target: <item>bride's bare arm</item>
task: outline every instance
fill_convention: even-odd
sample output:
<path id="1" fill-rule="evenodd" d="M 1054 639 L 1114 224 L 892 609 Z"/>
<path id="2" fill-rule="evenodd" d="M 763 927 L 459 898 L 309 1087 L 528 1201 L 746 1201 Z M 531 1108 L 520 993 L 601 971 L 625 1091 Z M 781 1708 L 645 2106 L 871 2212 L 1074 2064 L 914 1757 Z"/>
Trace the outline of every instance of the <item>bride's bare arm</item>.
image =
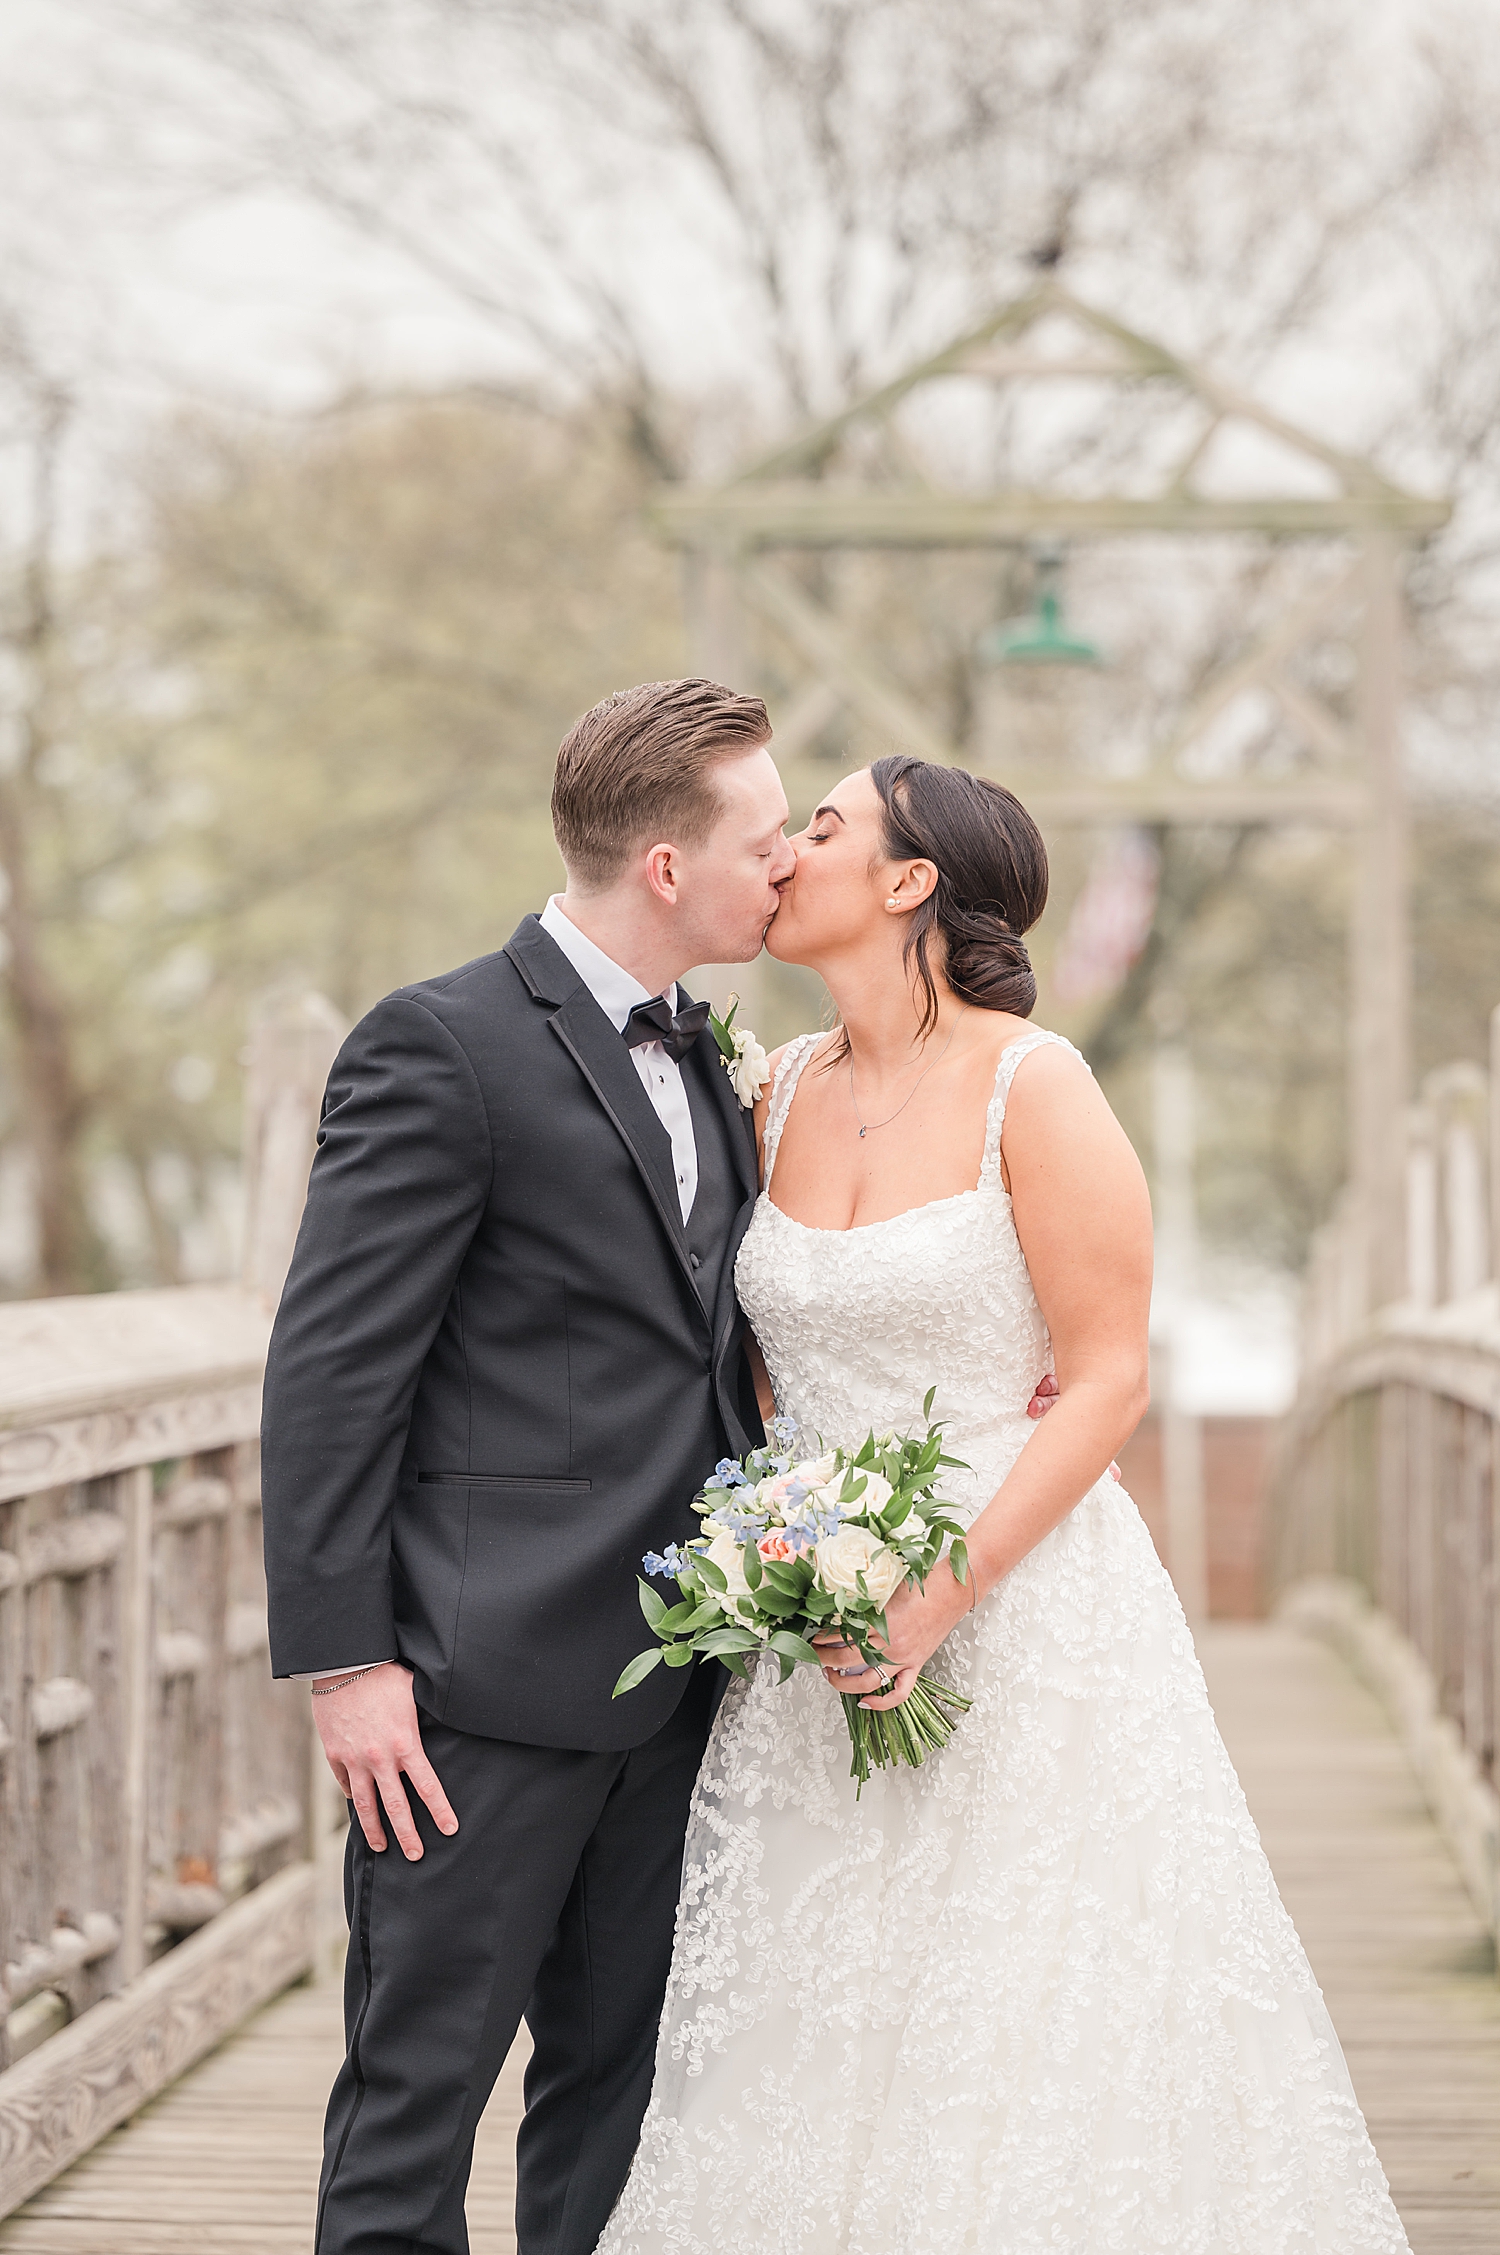
<path id="1" fill-rule="evenodd" d="M 888 1608 L 895 1687 L 889 1696 L 864 1701 L 871 1707 L 895 1705 L 950 1628 L 1066 1516 L 1104 1473 L 1143 1413 L 1148 1401 L 1148 1323 L 1152 1259 L 1151 1207 L 1139 1162 L 1103 1097 L 1076 1057 L 1051 1044 L 1026 1057 L 1017 1069 L 1006 1111 L 1002 1155 L 1019 1238 L 1053 1346 L 1059 1396 L 993 1498 L 972 1524 L 968 1546 L 973 1588 L 941 1572 L 930 1576 L 924 1592 L 901 1590 Z"/>

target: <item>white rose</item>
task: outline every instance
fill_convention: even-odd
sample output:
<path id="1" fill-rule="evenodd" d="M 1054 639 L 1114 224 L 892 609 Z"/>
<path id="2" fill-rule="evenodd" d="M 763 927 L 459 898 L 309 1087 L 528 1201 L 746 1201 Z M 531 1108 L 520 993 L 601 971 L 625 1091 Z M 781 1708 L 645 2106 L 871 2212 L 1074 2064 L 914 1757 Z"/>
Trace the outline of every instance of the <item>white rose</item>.
<path id="1" fill-rule="evenodd" d="M 863 1574 L 867 1595 L 881 1609 L 905 1579 L 908 1570 L 903 1560 L 865 1528 L 847 1526 L 816 1544 L 815 1556 L 820 1584 L 832 1594 L 856 1599 L 860 1594 L 856 1577 Z"/>
<path id="2" fill-rule="evenodd" d="M 726 1529 L 717 1532 L 705 1555 L 725 1573 L 727 1588 L 723 1595 L 730 1600 L 750 1595 L 749 1587 L 744 1574 L 741 1548 L 731 1533 Z"/>
<path id="3" fill-rule="evenodd" d="M 809 1492 L 819 1489 L 831 1479 L 835 1469 L 835 1453 L 830 1450 L 816 1458 L 796 1463 L 793 1468 L 793 1477 Z"/>
<path id="4" fill-rule="evenodd" d="M 744 1108 L 751 1108 L 770 1079 L 769 1060 L 766 1051 L 751 1031 L 736 1029 L 733 1033 L 734 1059 L 724 1061 L 736 1095 Z"/>
<path id="5" fill-rule="evenodd" d="M 839 1473 L 817 1491 L 817 1502 L 821 1508 L 831 1510 L 837 1505 L 847 1513 L 863 1514 L 880 1512 L 894 1493 L 889 1482 L 877 1472 L 861 1469 L 855 1473 L 855 1480 L 862 1478 L 865 1484 L 861 1493 L 848 1505 L 841 1502 L 846 1476 L 845 1472 Z"/>

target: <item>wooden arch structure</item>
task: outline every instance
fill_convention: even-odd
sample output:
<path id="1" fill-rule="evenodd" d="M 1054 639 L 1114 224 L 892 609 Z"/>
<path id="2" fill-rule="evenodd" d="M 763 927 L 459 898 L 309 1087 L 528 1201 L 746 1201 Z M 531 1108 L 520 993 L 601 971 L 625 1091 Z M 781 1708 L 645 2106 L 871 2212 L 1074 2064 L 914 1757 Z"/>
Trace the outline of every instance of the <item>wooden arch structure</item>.
<path id="1" fill-rule="evenodd" d="M 656 529 L 685 553 L 695 663 L 721 679 L 745 679 L 753 629 L 769 627 L 804 667 L 804 681 L 777 723 L 778 755 L 794 759 L 840 710 L 891 742 L 938 761 L 961 756 L 929 715 L 787 563 L 796 551 L 1017 549 L 1039 540 L 1075 542 L 1194 535 L 1324 544 L 1338 563 L 1266 633 L 1209 678 L 1139 772 L 1122 777 L 1006 772 L 1006 778 L 1045 824 L 1328 825 L 1350 833 L 1356 868 L 1351 921 L 1350 1180 L 1359 1208 L 1372 1215 L 1400 1210 L 1401 1121 L 1409 1086 L 1409 952 L 1405 819 L 1399 757 L 1403 551 L 1447 522 L 1450 503 L 1402 491 L 1365 460 L 1308 433 L 1048 279 L 900 376 L 713 487 L 666 487 L 652 504 Z M 914 395 L 957 378 L 1001 386 L 1170 386 L 1187 412 L 1185 442 L 1163 468 L 1119 491 L 943 490 L 923 479 L 910 448 L 896 445 L 897 475 L 876 482 L 847 472 L 852 451 L 895 433 L 896 418 Z M 1184 757 L 1247 692 L 1271 698 L 1303 755 L 1293 773 L 1194 775 Z M 1209 471 L 1220 434 L 1236 425 L 1256 433 L 1289 467 L 1283 490 L 1215 491 Z M 1339 710 L 1296 677 L 1295 658 L 1336 618 L 1345 620 L 1358 665 L 1352 698 Z M 1363 1282 L 1367 1306 L 1395 1295 L 1400 1249 L 1391 1232 L 1370 1231 L 1378 1271 Z"/>

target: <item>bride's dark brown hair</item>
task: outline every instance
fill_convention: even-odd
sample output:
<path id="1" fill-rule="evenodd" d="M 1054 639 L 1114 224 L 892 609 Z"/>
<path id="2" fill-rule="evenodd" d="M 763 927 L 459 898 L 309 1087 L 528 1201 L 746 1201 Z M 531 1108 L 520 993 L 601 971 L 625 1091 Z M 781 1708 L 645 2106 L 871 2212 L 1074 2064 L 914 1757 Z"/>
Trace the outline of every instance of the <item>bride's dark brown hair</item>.
<path id="1" fill-rule="evenodd" d="M 1000 784 L 961 769 L 898 755 L 878 759 L 868 771 L 883 804 L 882 851 L 888 860 L 927 860 L 938 870 L 934 891 L 907 916 L 902 955 L 925 999 L 918 1037 L 924 1039 L 937 1021 L 938 999 L 933 957 L 937 943 L 937 968 L 957 999 L 976 1007 L 1028 1017 L 1036 1002 L 1037 985 L 1022 935 L 1036 923 L 1047 902 L 1049 874 L 1045 845 L 1036 824 L 1018 799 Z"/>

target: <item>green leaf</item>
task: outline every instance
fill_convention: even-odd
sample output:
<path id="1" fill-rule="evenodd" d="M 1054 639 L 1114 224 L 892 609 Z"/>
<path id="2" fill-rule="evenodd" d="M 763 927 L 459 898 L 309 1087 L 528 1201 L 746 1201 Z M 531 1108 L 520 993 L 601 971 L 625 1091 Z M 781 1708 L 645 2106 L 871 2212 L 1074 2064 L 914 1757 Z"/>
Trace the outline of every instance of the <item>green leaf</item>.
<path id="1" fill-rule="evenodd" d="M 780 1630 L 774 1632 L 769 1639 L 769 1648 L 793 1663 L 820 1665 L 819 1657 L 813 1646 L 800 1636 L 790 1631 Z"/>
<path id="2" fill-rule="evenodd" d="M 778 1561 L 763 1561 L 766 1581 L 777 1590 L 791 1597 L 800 1598 L 808 1587 L 812 1578 L 810 1569 L 797 1567 Z"/>
<path id="3" fill-rule="evenodd" d="M 742 1680 L 749 1681 L 749 1671 L 742 1656 L 736 1653 L 724 1652 L 718 1656 L 729 1671 Z"/>
<path id="4" fill-rule="evenodd" d="M 709 1656 L 722 1657 L 731 1651 L 750 1651 L 759 1648 L 760 1640 L 751 1630 L 727 1626 L 710 1632 L 697 1641 L 699 1651 Z"/>
<path id="5" fill-rule="evenodd" d="M 949 1555 L 953 1572 L 961 1585 L 968 1585 L 968 1560 L 966 1542 L 957 1538 L 952 1544 Z"/>
<path id="6" fill-rule="evenodd" d="M 924 1398 L 922 1409 L 923 1420 L 930 1420 L 932 1408 L 936 1397 L 937 1389 L 935 1385 L 928 1390 Z"/>
<path id="7" fill-rule="evenodd" d="M 910 1514 L 912 1507 L 912 1499 L 908 1496 L 898 1496 L 887 1508 L 882 1517 L 882 1523 L 888 1530 L 893 1530 L 901 1525 Z"/>
<path id="8" fill-rule="evenodd" d="M 668 1611 L 665 1600 L 642 1578 L 638 1577 L 641 1610 L 649 1626 L 655 1631 Z"/>
<path id="9" fill-rule="evenodd" d="M 791 1597 L 773 1588 L 767 1582 L 757 1593 L 758 1610 L 763 1614 L 783 1619 L 798 1617 L 805 1609 L 800 1597 Z"/>
<path id="10" fill-rule="evenodd" d="M 718 1599 L 714 1597 L 696 1607 L 677 1633 L 683 1634 L 705 1629 L 722 1622 L 724 1615 Z"/>
<path id="11" fill-rule="evenodd" d="M 762 1562 L 753 1543 L 745 1546 L 741 1553 L 745 1580 L 750 1589 L 755 1590 L 761 1585 L 763 1571 Z"/>
<path id="12" fill-rule="evenodd" d="M 662 1648 L 661 1656 L 669 1667 L 681 1668 L 690 1664 L 696 1656 L 694 1644 L 686 1642 Z"/>
<path id="13" fill-rule="evenodd" d="M 686 1623 L 695 1608 L 690 1601 L 683 1601 L 665 1610 L 655 1625 L 658 1634 L 664 1636 L 677 1633 Z"/>
<path id="14" fill-rule="evenodd" d="M 727 1578 L 720 1565 L 700 1552 L 697 1556 L 697 1571 L 707 1585 L 722 1593 L 727 1590 Z"/>
<path id="15" fill-rule="evenodd" d="M 617 1698 L 637 1686 L 665 1657 L 670 1661 L 671 1653 L 664 1653 L 662 1646 L 640 1654 L 628 1664 L 615 1685 L 612 1697 Z"/>

